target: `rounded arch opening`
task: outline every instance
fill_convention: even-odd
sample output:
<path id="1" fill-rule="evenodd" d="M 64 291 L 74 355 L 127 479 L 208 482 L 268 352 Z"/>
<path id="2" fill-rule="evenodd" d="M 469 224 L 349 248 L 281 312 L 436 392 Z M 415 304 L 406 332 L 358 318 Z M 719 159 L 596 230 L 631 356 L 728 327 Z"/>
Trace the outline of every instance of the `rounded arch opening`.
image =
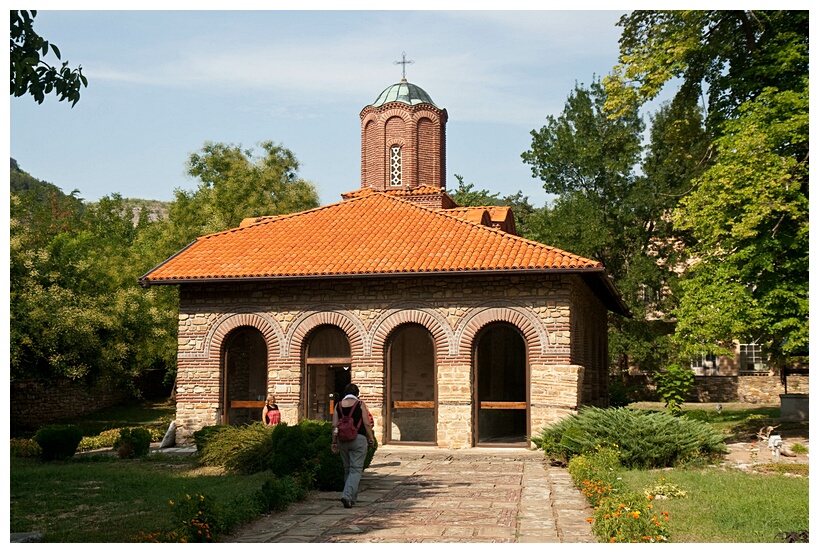
<path id="1" fill-rule="evenodd" d="M 527 445 L 529 436 L 528 395 L 528 368 L 526 342 L 520 330 L 512 324 L 504 322 L 495 322 L 487 325 L 477 334 L 473 346 L 475 402 L 475 420 L 474 439 L 475 445 Z"/>
<path id="2" fill-rule="evenodd" d="M 268 375 L 267 356 L 267 345 L 263 334 L 259 329 L 249 326 L 242 326 L 233 330 L 226 336 L 222 346 L 222 366 L 223 424 L 238 425 L 246 424 L 261 419 L 261 413 L 266 399 Z"/>
<path id="3" fill-rule="evenodd" d="M 352 367 L 350 342 L 348 337 L 342 329 L 334 325 L 324 324 L 312 330 L 305 338 L 303 349 L 304 384 L 305 395 L 304 399 L 305 411 L 304 416 L 311 420 L 331 421 L 334 406 L 341 398 L 345 386 L 351 382 Z"/>
<path id="4" fill-rule="evenodd" d="M 399 326 L 392 331 L 387 341 L 386 355 L 388 406 L 387 443 L 414 443 L 433 444 L 437 443 L 436 356 L 434 339 L 430 331 L 422 325 L 415 323 L 407 323 Z"/>

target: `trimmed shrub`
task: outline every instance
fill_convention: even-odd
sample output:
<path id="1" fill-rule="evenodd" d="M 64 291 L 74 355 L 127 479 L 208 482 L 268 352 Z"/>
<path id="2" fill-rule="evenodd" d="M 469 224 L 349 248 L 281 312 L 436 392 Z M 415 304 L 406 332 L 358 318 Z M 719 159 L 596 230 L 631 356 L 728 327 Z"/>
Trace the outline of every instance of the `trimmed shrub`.
<path id="1" fill-rule="evenodd" d="M 222 467 L 227 471 L 239 474 L 252 474 L 270 469 L 274 457 L 271 436 L 274 430 L 263 424 L 260 420 L 245 426 L 237 427 L 223 425 L 205 428 L 193 434 L 199 453 L 199 459 L 200 463 L 207 466 L 217 466 Z"/>
<path id="2" fill-rule="evenodd" d="M 137 427 L 135 428 L 124 428 L 120 430 L 118 439 L 114 442 L 113 446 L 120 458 L 126 458 L 141 457 L 148 454 L 152 437 L 150 432 L 146 428 Z"/>
<path id="3" fill-rule="evenodd" d="M 46 461 L 59 460 L 67 459 L 73 456 L 82 438 L 82 434 L 80 430 L 74 426 L 70 425 L 52 425 L 39 429 L 33 438 L 42 449 L 42 459 Z"/>
<path id="4" fill-rule="evenodd" d="M 307 434 L 303 425 L 290 426 L 282 422 L 274 427 L 271 438 L 273 450 L 273 459 L 270 468 L 275 475 L 280 476 L 292 475 L 303 471 L 309 454 Z"/>
<path id="5" fill-rule="evenodd" d="M 314 487 L 326 491 L 340 491 L 343 487 L 343 466 L 340 456 L 331 451 L 332 423 L 323 421 L 313 421 L 305 419 L 293 426 L 283 423 L 270 427 L 257 421 L 242 427 L 220 426 L 203 429 L 194 434 L 201 463 L 208 466 L 218 466 L 232 472 L 248 474 L 269 470 L 278 477 L 292 476 L 307 489 Z M 368 449 L 364 467 L 369 467 L 377 447 L 377 443 Z"/>
<path id="6" fill-rule="evenodd" d="M 727 452 L 723 436 L 711 428 L 708 424 L 681 417 L 675 417 L 667 413 L 617 408 L 602 409 L 593 407 L 588 407 L 542 430 L 540 440 L 547 455 L 562 458 L 567 461 L 577 454 L 593 452 L 597 447 L 609 444 L 619 446 L 621 465 L 630 468 L 660 468 L 684 463 L 697 458 L 708 458 Z"/>
<path id="7" fill-rule="evenodd" d="M 291 503 L 305 499 L 306 495 L 306 491 L 302 485 L 291 476 L 285 476 L 280 478 L 272 478 L 266 481 L 256 495 L 265 511 L 279 511 L 283 510 Z"/>
<path id="8" fill-rule="evenodd" d="M 120 437 L 121 428 L 115 428 L 100 432 L 97 436 L 84 436 L 80 442 L 78 447 L 78 451 L 87 451 L 105 448 L 115 448 L 114 444 Z M 166 431 L 161 428 L 152 426 L 150 427 L 139 427 L 145 429 L 150 435 L 150 442 L 157 442 L 161 441 Z"/>
<path id="9" fill-rule="evenodd" d="M 106 430 L 95 436 L 84 436 L 81 440 L 78 446 L 78 451 L 87 451 L 105 448 L 113 448 L 114 444 L 120 436 L 120 428 Z"/>
<path id="10" fill-rule="evenodd" d="M 12 457 L 25 458 L 34 458 L 42 456 L 42 450 L 38 444 L 33 439 L 12 438 L 10 441 L 10 453 Z"/>

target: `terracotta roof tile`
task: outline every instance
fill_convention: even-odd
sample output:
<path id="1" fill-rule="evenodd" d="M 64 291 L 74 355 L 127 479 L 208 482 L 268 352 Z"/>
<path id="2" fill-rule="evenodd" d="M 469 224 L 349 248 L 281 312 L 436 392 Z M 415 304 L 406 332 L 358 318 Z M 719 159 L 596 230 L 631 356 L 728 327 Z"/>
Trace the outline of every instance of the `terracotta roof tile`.
<path id="1" fill-rule="evenodd" d="M 154 284 L 207 279 L 268 278 L 329 275 L 333 276 L 500 270 L 601 269 L 601 263 L 460 218 L 447 210 L 433 210 L 382 192 L 369 191 L 357 198 L 290 215 L 246 219 L 240 227 L 202 237 L 139 279 L 145 284 Z"/>

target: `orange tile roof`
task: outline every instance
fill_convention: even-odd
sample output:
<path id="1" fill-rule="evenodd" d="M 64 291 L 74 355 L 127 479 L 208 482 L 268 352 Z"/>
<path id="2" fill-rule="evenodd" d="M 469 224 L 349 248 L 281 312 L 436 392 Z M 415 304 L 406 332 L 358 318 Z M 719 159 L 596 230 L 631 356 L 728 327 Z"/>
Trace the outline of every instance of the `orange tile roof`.
<path id="1" fill-rule="evenodd" d="M 202 237 L 142 277 L 139 281 L 144 285 L 234 279 L 457 272 L 537 270 L 602 270 L 602 263 L 450 215 L 444 210 L 434 210 L 388 194 L 374 191 L 353 199 L 294 214 L 244 220 L 243 226 Z"/>
<path id="2" fill-rule="evenodd" d="M 491 226 L 492 221 L 489 210 L 484 207 L 459 207 L 441 210 L 441 212 L 457 217 L 461 219 L 486 226 Z"/>

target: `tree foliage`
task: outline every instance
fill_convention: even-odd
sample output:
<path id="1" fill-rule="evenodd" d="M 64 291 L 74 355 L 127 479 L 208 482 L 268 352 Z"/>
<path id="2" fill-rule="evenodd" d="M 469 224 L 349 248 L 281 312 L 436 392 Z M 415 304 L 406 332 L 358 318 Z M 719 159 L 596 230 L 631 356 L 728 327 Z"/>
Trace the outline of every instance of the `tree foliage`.
<path id="1" fill-rule="evenodd" d="M 157 309 L 162 303 L 159 299 L 172 300 L 162 291 L 143 292 L 136 284 L 142 261 L 134 256 L 131 247 L 142 227 L 134 226 L 132 213 L 126 211 L 119 196 L 104 197 L 99 203 L 89 206 L 77 201 L 73 194 L 62 199 L 66 209 L 54 212 L 57 216 L 52 218 L 38 206 L 36 193 L 17 195 L 11 193 L 12 217 L 10 228 L 10 355 L 12 379 L 61 377 L 95 379 L 104 376 L 127 385 L 142 371 L 152 368 L 168 368 L 175 364 L 171 347 L 175 339 L 175 314 L 169 309 Z M 51 205 L 60 204 L 59 195 L 51 193 Z"/>
<path id="2" fill-rule="evenodd" d="M 37 11 L 10 10 L 10 93 L 17 98 L 29 94 L 39 103 L 43 102 L 46 95 L 54 93 L 60 101 L 66 100 L 71 102 L 72 107 L 80 100 L 80 89 L 88 84 L 80 65 L 75 69 L 70 68 L 67 61 L 63 62 L 59 68 L 43 59 L 51 53 L 60 61 L 62 56 L 56 45 L 50 43 L 34 31 L 33 24 Z"/>
<path id="3" fill-rule="evenodd" d="M 530 222 L 531 238 L 602 262 L 612 276 L 634 316 L 631 320 L 612 315 L 610 319 L 610 353 L 622 371 L 636 363 L 646 370 L 654 370 L 664 365 L 669 353 L 668 325 L 651 317 L 652 311 L 660 310 L 668 299 L 667 289 L 673 285 L 675 253 L 668 240 L 669 216 L 678 199 L 679 177 L 671 172 L 663 174 L 659 167 L 686 159 L 675 170 L 683 173 L 692 166 L 686 147 L 699 139 L 696 131 L 696 113 L 691 113 L 691 127 L 672 127 L 666 114 L 677 107 L 667 106 L 655 118 L 649 155 L 654 164 L 639 173 L 644 125 L 635 108 L 618 118 L 611 118 L 606 106 L 607 92 L 598 79 L 588 87 L 577 84 L 569 96 L 561 115 L 547 117 L 546 125 L 532 132 L 532 147 L 521 156 L 532 168 L 533 175 L 543 181 L 546 192 L 558 196 L 551 204 L 535 213 Z M 674 146 L 672 136 L 684 139 L 685 143 Z M 656 263 L 661 253 L 665 263 Z"/>
<path id="4" fill-rule="evenodd" d="M 448 193 L 459 206 L 466 207 L 497 206 L 510 206 L 515 220 L 515 225 L 518 235 L 531 239 L 530 221 L 536 210 L 529 202 L 528 197 L 523 195 L 522 190 L 499 199 L 499 193 L 493 193 L 486 189 L 476 190 L 473 183 L 466 184 L 462 176 L 456 173 L 455 177 L 459 183 L 458 188 Z"/>
<path id="5" fill-rule="evenodd" d="M 707 107 L 705 125 L 710 143 L 707 167 L 691 177 L 690 190 L 675 212 L 675 229 L 690 236 L 685 253 L 696 262 L 681 282 L 676 335 L 685 352 L 724 352 L 733 340 L 760 342 L 778 360 L 806 348 L 808 329 L 808 65 L 808 11 L 636 11 L 622 17 L 621 61 L 605 82 L 609 96 L 607 107 L 617 114 L 653 98 L 673 78 L 681 83 L 673 101 L 680 105 L 690 105 L 702 97 Z"/>
<path id="6" fill-rule="evenodd" d="M 176 200 L 169 206 L 167 218 L 148 217 L 152 207 L 146 204 L 135 212 L 135 202 L 113 194 L 93 203 L 84 202 L 75 191 L 68 195 L 52 184 L 39 181 L 12 163 L 10 217 L 10 355 L 12 380 L 62 377 L 93 380 L 104 377 L 129 387 L 144 370 L 163 369 L 170 376 L 175 375 L 178 296 L 176 288 L 162 285 L 144 290 L 137 284 L 140 276 L 172 255 L 196 236 L 238 226 L 244 217 L 278 214 L 315 207 L 318 203 L 315 187 L 296 177 L 297 163 L 291 151 L 267 141 L 262 146 L 266 154 L 259 160 L 237 146 L 207 143 L 201 153 L 191 155 L 188 171 L 202 182 L 195 192 L 176 191 Z"/>
<path id="7" fill-rule="evenodd" d="M 318 196 L 314 186 L 296 176 L 299 166 L 296 156 L 289 150 L 268 140 L 260 144 L 263 153 L 256 157 L 252 149 L 243 149 L 240 145 L 206 142 L 200 152 L 190 155 L 187 165 L 188 174 L 200 181 L 195 191 L 176 190 L 169 216 L 180 248 L 198 236 L 239 226 L 244 218 L 283 214 L 318 207 Z"/>
<path id="8" fill-rule="evenodd" d="M 772 89 L 740 107 L 738 117 L 725 123 L 725 134 L 715 141 L 716 163 L 696 181 L 694 190 L 682 200 L 677 215 L 677 226 L 690 232 L 695 239 L 688 250 L 696 261 L 682 284 L 682 299 L 678 312 L 678 335 L 690 352 L 719 351 L 735 340 L 763 343 L 773 356 L 780 359 L 808 349 L 809 284 L 808 159 L 782 154 L 782 144 L 797 149 L 808 141 L 808 97 L 806 88 L 802 91 L 778 92 Z"/>
<path id="9" fill-rule="evenodd" d="M 601 261 L 617 279 L 626 274 L 631 242 L 636 238 L 630 235 L 630 206 L 635 203 L 633 193 L 641 184 L 635 173 L 641 150 L 640 141 L 643 125 L 636 110 L 617 119 L 609 119 L 604 109 L 605 92 L 598 79 L 587 88 L 578 84 L 568 97 L 563 111 L 558 117 L 548 116 L 546 124 L 539 130 L 532 130 L 532 148 L 522 154 L 523 161 L 532 166 L 533 177 L 542 179 L 545 192 L 558 196 L 540 228 L 544 242 L 560 247 L 571 245 L 571 251 Z"/>

